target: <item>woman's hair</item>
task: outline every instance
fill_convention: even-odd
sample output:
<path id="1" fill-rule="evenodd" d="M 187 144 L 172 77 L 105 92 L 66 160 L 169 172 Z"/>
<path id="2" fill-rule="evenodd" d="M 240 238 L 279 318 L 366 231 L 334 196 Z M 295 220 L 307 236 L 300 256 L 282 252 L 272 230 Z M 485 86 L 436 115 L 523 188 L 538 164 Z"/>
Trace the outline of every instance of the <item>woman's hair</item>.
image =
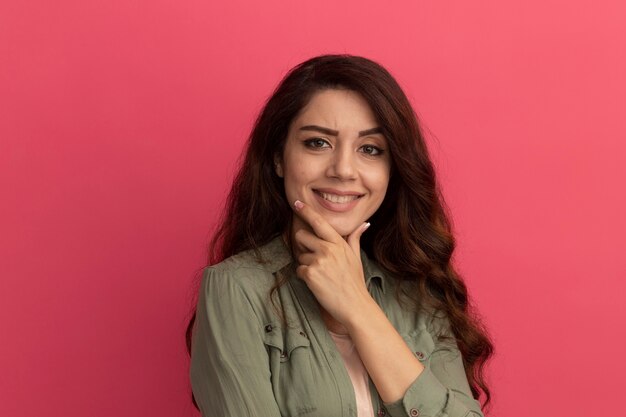
<path id="1" fill-rule="evenodd" d="M 387 140 L 392 162 L 390 181 L 384 201 L 371 219 L 371 226 L 361 238 L 361 248 L 396 279 L 401 280 L 415 306 L 446 315 L 462 356 L 470 387 L 475 398 L 483 398 L 483 405 L 489 404 L 490 392 L 485 379 L 484 367 L 493 352 L 493 347 L 485 330 L 469 302 L 467 288 L 451 263 L 455 242 L 445 203 L 437 182 L 434 169 L 414 110 L 398 83 L 382 66 L 367 58 L 349 55 L 323 55 L 309 59 L 290 70 L 269 98 L 256 120 L 247 144 L 244 158 L 232 185 L 220 223 L 210 245 L 208 261 L 213 264 L 244 250 L 252 249 L 258 252 L 258 248 L 287 230 L 293 212 L 285 195 L 283 180 L 274 171 L 274 157 L 282 153 L 290 124 L 315 93 L 327 89 L 347 89 L 359 93 L 369 104 Z M 187 329 L 187 345 L 189 352 L 194 314 Z"/>

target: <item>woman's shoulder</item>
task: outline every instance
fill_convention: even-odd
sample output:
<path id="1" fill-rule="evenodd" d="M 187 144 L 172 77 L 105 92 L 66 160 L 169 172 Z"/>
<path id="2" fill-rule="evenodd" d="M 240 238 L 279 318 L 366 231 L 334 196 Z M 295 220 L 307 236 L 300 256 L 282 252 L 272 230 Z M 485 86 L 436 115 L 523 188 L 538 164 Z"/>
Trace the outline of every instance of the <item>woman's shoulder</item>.
<path id="1" fill-rule="evenodd" d="M 275 284 L 275 274 L 292 261 L 291 255 L 281 237 L 279 236 L 256 249 L 252 249 L 240 252 L 218 263 L 205 268 L 203 280 L 214 285 L 231 287 L 236 286 L 245 291 L 267 291 Z"/>

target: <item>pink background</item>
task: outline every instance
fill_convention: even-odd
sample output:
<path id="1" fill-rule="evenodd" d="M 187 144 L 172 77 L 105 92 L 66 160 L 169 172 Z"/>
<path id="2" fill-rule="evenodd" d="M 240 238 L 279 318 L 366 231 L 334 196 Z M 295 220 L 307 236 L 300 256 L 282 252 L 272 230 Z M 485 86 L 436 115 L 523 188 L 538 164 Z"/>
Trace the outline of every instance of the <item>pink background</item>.
<path id="1" fill-rule="evenodd" d="M 456 260 L 493 335 L 498 352 L 488 371 L 495 398 L 491 416 L 624 415 L 625 338 L 626 206 L 624 182 L 626 83 L 626 7 L 622 1 L 406 1 L 384 5 L 379 1 L 240 2 L 158 1 L 4 0 L 0 5 L 0 416 L 193 416 L 183 333 L 195 290 L 194 273 L 204 265 L 205 247 L 251 123 L 270 92 L 289 68 L 314 54 L 343 52 L 367 56 L 382 63 L 397 77 L 423 119 L 446 196 L 453 212 L 459 244 Z"/>

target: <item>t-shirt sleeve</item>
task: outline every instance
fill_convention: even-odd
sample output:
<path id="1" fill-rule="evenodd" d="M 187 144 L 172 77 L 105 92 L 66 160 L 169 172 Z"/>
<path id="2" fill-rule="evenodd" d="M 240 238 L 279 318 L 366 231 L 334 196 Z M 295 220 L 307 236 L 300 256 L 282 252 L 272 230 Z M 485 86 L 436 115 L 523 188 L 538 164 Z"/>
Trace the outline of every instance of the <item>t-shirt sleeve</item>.
<path id="1" fill-rule="evenodd" d="M 390 415 L 394 417 L 483 417 L 479 402 L 473 398 L 464 368 L 462 356 L 454 339 L 451 335 L 447 319 L 438 319 L 439 327 L 436 326 L 430 330 L 435 346 L 430 356 L 430 361 L 426 363 L 423 371 L 409 387 L 405 393 L 404 397 L 392 403 L 385 403 L 384 405 Z M 440 333 L 453 338 L 443 341 L 439 341 L 436 335 Z"/>
<path id="2" fill-rule="evenodd" d="M 191 348 L 190 378 L 194 397 L 204 417 L 214 416 L 235 417 L 247 416 L 256 417 L 280 417 L 280 412 L 274 397 L 270 380 L 269 360 L 262 337 L 260 321 L 243 289 L 230 275 L 237 271 L 225 273 L 209 267 L 205 269 L 200 288 Z"/>

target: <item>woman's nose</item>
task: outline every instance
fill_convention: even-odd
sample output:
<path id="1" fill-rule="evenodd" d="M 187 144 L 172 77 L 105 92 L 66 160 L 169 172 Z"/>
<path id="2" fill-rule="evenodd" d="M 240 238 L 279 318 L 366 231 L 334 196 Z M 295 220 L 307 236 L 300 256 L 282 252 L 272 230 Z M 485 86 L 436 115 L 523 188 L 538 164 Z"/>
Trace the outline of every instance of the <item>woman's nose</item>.
<path id="1" fill-rule="evenodd" d="M 355 156 L 350 149 L 337 149 L 335 152 L 328 168 L 328 172 L 329 176 L 341 179 L 354 179 L 357 175 L 357 170 Z"/>

